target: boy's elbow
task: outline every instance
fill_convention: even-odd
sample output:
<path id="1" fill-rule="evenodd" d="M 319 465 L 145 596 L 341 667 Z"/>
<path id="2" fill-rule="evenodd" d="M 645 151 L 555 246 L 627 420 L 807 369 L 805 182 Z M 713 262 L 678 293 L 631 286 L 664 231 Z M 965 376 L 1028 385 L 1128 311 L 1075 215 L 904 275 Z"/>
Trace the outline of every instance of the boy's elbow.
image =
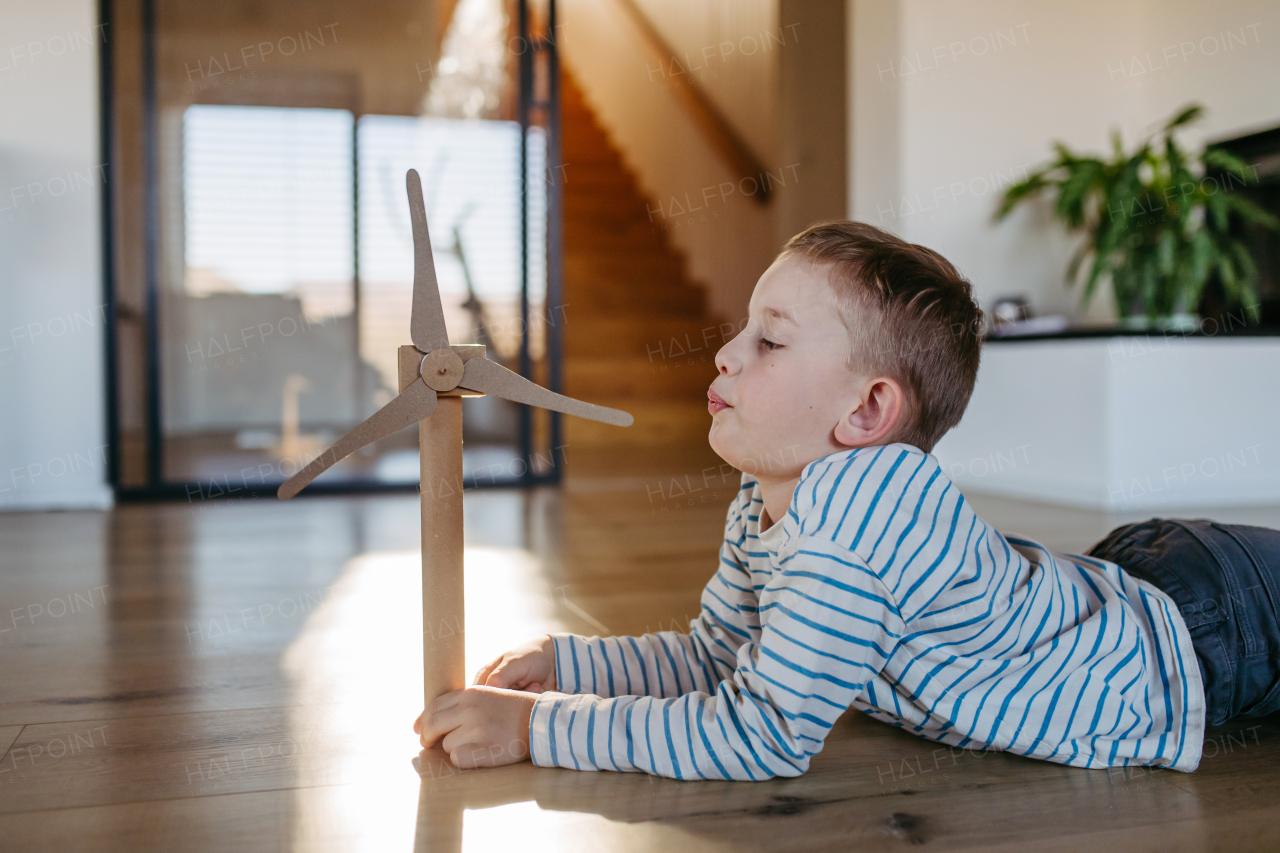
<path id="1" fill-rule="evenodd" d="M 778 777 L 788 778 L 801 776 L 808 771 L 810 764 L 810 758 L 807 756 L 799 760 L 786 763 L 776 768 L 775 776 Z"/>
<path id="2" fill-rule="evenodd" d="M 802 765 L 784 764 L 779 766 L 758 768 L 752 778 L 756 781 L 765 781 L 777 778 L 791 778 L 800 776 L 807 772 L 808 768 L 807 758 Z"/>
<path id="3" fill-rule="evenodd" d="M 788 759 L 784 761 L 775 756 L 775 760 L 767 764 L 755 759 L 751 756 L 747 756 L 744 761 L 739 763 L 739 768 L 742 772 L 732 774 L 730 778 L 741 781 L 765 781 L 777 778 L 790 778 L 802 775 L 809 769 L 810 760 L 808 756 L 797 759 Z"/>

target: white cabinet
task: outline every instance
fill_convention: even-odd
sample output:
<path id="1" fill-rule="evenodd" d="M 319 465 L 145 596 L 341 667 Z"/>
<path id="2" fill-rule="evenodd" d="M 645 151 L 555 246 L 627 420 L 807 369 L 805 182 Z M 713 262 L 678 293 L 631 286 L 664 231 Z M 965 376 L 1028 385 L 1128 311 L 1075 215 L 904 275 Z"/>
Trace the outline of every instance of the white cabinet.
<path id="1" fill-rule="evenodd" d="M 963 421 L 940 441 L 933 452 L 961 490 L 1016 497 L 1109 511 L 1148 510 L 1153 512 L 1222 506 L 1280 504 L 1280 337 L 1194 337 L 1154 335 L 993 341 L 985 344 L 977 385 Z"/>

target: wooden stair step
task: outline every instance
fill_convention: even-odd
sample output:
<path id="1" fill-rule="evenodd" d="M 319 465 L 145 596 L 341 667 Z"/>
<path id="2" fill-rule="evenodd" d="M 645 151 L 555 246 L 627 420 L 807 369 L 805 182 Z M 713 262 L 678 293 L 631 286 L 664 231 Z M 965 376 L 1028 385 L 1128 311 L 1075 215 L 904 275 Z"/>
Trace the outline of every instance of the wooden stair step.
<path id="1" fill-rule="evenodd" d="M 647 234 L 646 240 L 665 239 L 664 232 L 659 229 L 656 214 L 652 222 L 641 210 L 628 210 L 615 215 L 597 215 L 584 212 L 566 212 L 564 217 L 565 251 L 569 252 L 598 241 L 597 238 L 612 241 L 626 240 L 633 236 Z M 664 250 L 680 253 L 668 244 Z"/>
<path id="2" fill-rule="evenodd" d="M 571 280 L 567 280 L 564 290 L 565 296 L 577 299 L 580 306 L 594 306 L 600 310 L 592 313 L 609 314 L 612 306 L 623 305 L 642 314 L 648 313 L 654 316 L 670 316 L 671 311 L 655 303 L 668 302 L 682 310 L 684 316 L 700 320 L 704 296 L 698 292 L 691 293 L 678 274 L 660 270 L 628 269 L 624 267 L 611 269 L 598 267 L 590 264 L 570 263 L 566 260 L 565 268 L 575 270 Z M 620 292 L 606 293 L 594 293 L 603 287 Z"/>
<path id="3" fill-rule="evenodd" d="M 566 166 L 565 173 L 567 181 L 583 183 L 593 181 L 626 186 L 632 192 L 636 186 L 633 175 L 626 169 L 625 164 L 619 162 L 606 165 L 596 162 L 584 162 L 580 164 L 576 163 Z"/>
<path id="4" fill-rule="evenodd" d="M 625 429 L 578 418 L 563 419 L 565 443 L 572 453 L 574 448 L 624 446 L 660 446 L 705 444 L 711 421 L 706 405 L 687 402 L 634 401 L 627 403 L 626 408 L 635 418 L 633 425 Z"/>
<path id="5" fill-rule="evenodd" d="M 572 239 L 597 233 L 621 236 L 643 229 L 656 236 L 663 235 L 662 227 L 667 224 L 655 206 L 647 207 L 643 202 L 639 204 L 602 203 L 601 201 L 584 199 L 564 207 L 564 225 L 567 251 L 572 250 Z"/>
<path id="6" fill-rule="evenodd" d="M 565 339 L 565 357 L 619 357 L 633 355 L 664 360 L 702 351 L 716 352 L 735 332 L 731 323 L 725 326 L 703 319 L 682 317 L 651 317 L 595 315 L 589 317 Z M 571 320 L 579 320 L 576 315 L 570 314 Z"/>
<path id="7" fill-rule="evenodd" d="M 633 281 L 657 278 L 671 281 L 672 289 L 681 289 L 690 286 L 682 271 L 681 258 L 667 254 L 636 252 L 630 250 L 610 252 L 602 249 L 593 251 L 577 252 L 564 258 L 566 274 L 591 278 L 606 277 L 612 280 Z"/>
<path id="8" fill-rule="evenodd" d="M 706 388 L 715 376 L 714 354 L 722 344 L 719 324 L 707 314 L 705 291 L 689 279 L 684 254 L 672 247 L 656 207 L 641 191 L 635 177 L 586 102 L 571 76 L 565 73 L 562 104 L 562 154 L 567 166 L 564 184 L 564 297 L 569 319 L 564 331 L 564 376 L 566 393 L 632 411 L 637 423 L 625 430 L 571 418 L 564 422 L 569 445 L 614 448 L 685 445 L 704 448 L 710 421 L 705 402 Z"/>
<path id="9" fill-rule="evenodd" d="M 601 278 L 586 282 L 570 282 L 566 277 L 565 302 L 569 309 L 588 314 L 609 314 L 626 312 L 655 317 L 704 317 L 705 297 L 703 293 L 678 290 L 663 293 L 658 298 L 651 289 L 614 282 Z M 573 332 L 567 327 L 566 335 Z"/>
<path id="10" fill-rule="evenodd" d="M 586 216 L 592 219 L 604 217 L 619 221 L 636 220 L 650 222 L 661 219 L 662 208 L 657 203 L 652 203 L 637 195 L 605 192 L 574 194 L 566 192 L 563 209 L 566 219 L 575 216 Z"/>
<path id="11" fill-rule="evenodd" d="M 651 222 L 645 217 L 632 215 L 625 217 L 598 217 L 578 214 L 564 217 L 565 253 L 606 248 L 615 251 L 631 248 L 666 252 L 680 257 L 684 254 L 667 243 L 654 244 L 655 240 L 666 241 L 667 235 L 657 220 Z"/>
<path id="12" fill-rule="evenodd" d="M 715 351 L 706 350 L 679 357 L 582 358 L 566 359 L 564 367 L 564 382 L 570 396 L 597 401 L 637 399 L 683 399 L 705 402 L 706 389 L 717 374 L 713 359 Z"/>
<path id="13" fill-rule="evenodd" d="M 564 267 L 566 276 L 571 275 L 597 278 L 602 277 L 613 279 L 639 279 L 664 278 L 680 282 L 682 278 L 683 266 L 678 258 L 671 255 L 640 251 L 627 252 L 580 254 L 564 254 Z"/>
<path id="14" fill-rule="evenodd" d="M 574 189 L 571 200 L 576 203 L 598 203 L 603 200 L 618 204 L 625 204 L 642 209 L 658 206 L 650 202 L 635 189 L 634 185 L 618 180 L 608 184 L 602 179 L 591 176 L 583 176 Z M 566 196 L 566 202 L 571 199 Z"/>
<path id="15" fill-rule="evenodd" d="M 590 165 L 596 168 L 613 167 L 623 170 L 623 162 L 619 156 L 607 148 L 601 147 L 607 144 L 602 140 L 598 143 L 585 144 L 581 141 L 570 141 L 566 138 L 566 142 L 560 151 L 566 164 L 566 173 L 575 166 L 579 165 L 583 166 Z"/>
<path id="16" fill-rule="evenodd" d="M 651 218 L 642 207 L 630 208 L 623 210 L 606 211 L 595 213 L 588 211 L 565 211 L 564 224 L 566 243 L 566 251 L 570 251 L 578 245 L 573 240 L 587 240 L 596 235 L 608 235 L 615 238 L 622 237 L 642 230 L 659 237 L 664 233 L 656 227 L 661 224 L 655 212 Z"/>
<path id="17" fill-rule="evenodd" d="M 640 321 L 663 319 L 689 319 L 701 309 L 700 294 L 690 294 L 679 288 L 674 280 L 658 278 L 598 276 L 588 280 L 581 280 L 565 288 L 563 293 L 566 306 L 573 305 L 578 317 L 606 317 L 627 316 Z M 698 318 L 696 322 L 711 324 L 710 318 Z M 614 292 L 600 292 L 606 288 Z"/>
<path id="18" fill-rule="evenodd" d="M 634 224 L 629 226 L 606 231 L 599 229 L 577 235 L 573 239 L 572 248 L 566 248 L 566 254 L 584 257 L 592 257 L 603 254 L 608 255 L 631 251 L 666 254 L 684 261 L 683 254 L 675 250 L 665 242 L 663 232 L 645 224 Z"/>
<path id="19" fill-rule="evenodd" d="M 617 174 L 607 175 L 587 174 L 585 168 L 581 172 L 570 175 L 566 174 L 566 184 L 572 182 L 576 184 L 575 195 L 579 197 L 605 195 L 612 198 L 635 198 L 643 203 L 644 199 L 635 192 L 634 185 L 629 177 Z"/>

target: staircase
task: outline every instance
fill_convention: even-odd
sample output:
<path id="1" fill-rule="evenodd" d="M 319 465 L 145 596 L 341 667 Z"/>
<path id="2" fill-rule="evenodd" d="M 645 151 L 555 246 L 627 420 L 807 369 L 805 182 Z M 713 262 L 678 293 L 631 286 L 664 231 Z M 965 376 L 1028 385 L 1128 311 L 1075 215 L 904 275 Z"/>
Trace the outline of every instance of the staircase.
<path id="1" fill-rule="evenodd" d="M 564 168 L 564 374 L 565 394 L 634 413 L 636 424 L 625 430 L 575 418 L 564 419 L 566 444 L 573 449 L 705 448 L 710 419 L 706 409 L 706 388 L 716 376 L 713 355 L 724 342 L 717 319 L 707 312 L 704 290 L 689 280 L 682 255 L 670 244 L 657 214 L 651 223 L 648 209 L 657 205 L 645 198 L 568 73 L 562 73 L 562 145 Z"/>

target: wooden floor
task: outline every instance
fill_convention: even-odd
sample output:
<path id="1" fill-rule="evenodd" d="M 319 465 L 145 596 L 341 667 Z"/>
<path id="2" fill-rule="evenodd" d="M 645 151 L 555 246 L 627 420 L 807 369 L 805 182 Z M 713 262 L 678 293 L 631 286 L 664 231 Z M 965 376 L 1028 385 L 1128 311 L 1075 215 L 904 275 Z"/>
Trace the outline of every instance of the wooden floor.
<path id="1" fill-rule="evenodd" d="M 938 850 L 1280 850 L 1280 718 L 1236 723 L 1211 732 L 1199 772 L 1077 770 L 1007 755 L 953 751 L 852 713 L 844 715 L 805 777 L 759 783 L 678 782 L 639 775 L 540 769 L 529 764 L 457 773 L 439 753 L 420 753 L 409 725 L 420 709 L 417 508 L 412 496 L 128 505 L 111 512 L 0 515 L 0 849 L 7 851 L 385 851 L 897 850 L 919 845 Z M 724 511 L 737 483 L 707 458 L 605 461 L 559 490 L 468 494 L 468 665 L 471 669 L 511 644 L 549 630 L 627 633 L 684 627 L 697 610 L 699 590 L 715 569 Z M 977 509 L 998 525 L 1044 539 L 1053 547 L 1081 551 L 1119 520 L 1095 514 L 976 498 Z M 1217 516 L 1280 526 L 1280 509 Z"/>

